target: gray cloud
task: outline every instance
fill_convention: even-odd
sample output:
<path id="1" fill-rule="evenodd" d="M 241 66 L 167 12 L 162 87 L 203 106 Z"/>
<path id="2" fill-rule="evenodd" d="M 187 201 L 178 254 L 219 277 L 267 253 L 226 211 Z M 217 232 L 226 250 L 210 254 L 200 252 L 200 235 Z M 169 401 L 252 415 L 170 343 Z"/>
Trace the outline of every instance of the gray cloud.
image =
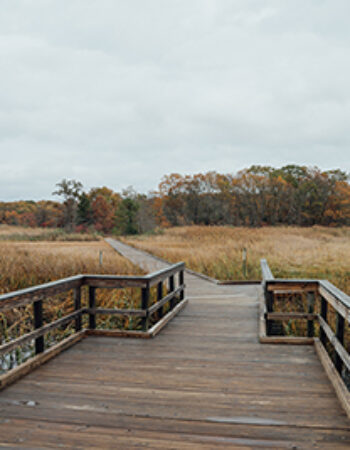
<path id="1" fill-rule="evenodd" d="M 350 170 L 349 145 L 350 89 L 349 84 L 350 72 L 348 19 L 350 12 L 350 3 L 346 0 L 312 0 L 306 1 L 268 0 L 131 0 L 120 2 L 109 0 L 2 0 L 0 19 L 0 147 L 2 166 L 0 185 L 2 199 L 49 198 L 55 183 L 64 177 L 80 179 L 86 187 L 105 185 L 117 190 L 129 185 L 143 191 L 155 188 L 163 175 L 172 172 L 188 173 L 211 170 L 232 172 L 255 163 L 277 165 L 295 163 Z"/>

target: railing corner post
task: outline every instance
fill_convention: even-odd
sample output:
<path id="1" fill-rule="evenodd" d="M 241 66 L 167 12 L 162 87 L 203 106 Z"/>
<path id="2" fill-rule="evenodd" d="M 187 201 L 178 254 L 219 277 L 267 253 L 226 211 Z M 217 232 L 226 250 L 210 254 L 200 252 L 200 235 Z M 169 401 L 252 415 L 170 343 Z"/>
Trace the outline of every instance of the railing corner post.
<path id="1" fill-rule="evenodd" d="M 320 314 L 321 316 L 327 324 L 327 320 L 328 304 L 326 300 L 326 299 L 321 296 L 321 309 Z M 325 345 L 326 347 L 326 340 L 327 342 L 326 334 L 323 329 L 324 328 L 320 327 L 320 340 L 324 347 Z"/>
<path id="2" fill-rule="evenodd" d="M 96 305 L 96 288 L 92 286 L 89 286 L 89 310 L 90 308 L 89 317 L 89 328 L 91 329 L 95 329 L 96 327 L 96 315 L 95 311 Z"/>
<path id="3" fill-rule="evenodd" d="M 183 269 L 179 271 L 179 286 L 183 286 L 184 284 L 184 271 Z M 185 297 L 184 292 L 184 287 L 183 287 L 180 292 L 180 300 L 181 302 L 184 298 Z"/>
<path id="4" fill-rule="evenodd" d="M 169 278 L 169 293 L 173 292 L 175 290 L 175 286 L 174 275 L 171 275 Z M 175 304 L 175 300 L 174 296 L 173 296 L 170 301 L 170 310 L 172 310 L 174 308 Z"/>
<path id="5" fill-rule="evenodd" d="M 148 282 L 146 286 L 142 288 L 141 303 L 141 308 L 146 312 L 146 316 L 142 318 L 142 327 L 143 331 L 148 331 L 149 323 L 149 314 L 148 310 L 150 297 L 150 287 Z"/>
<path id="6" fill-rule="evenodd" d="M 158 301 L 162 300 L 163 296 L 163 283 L 161 280 L 157 285 L 157 301 Z M 163 316 L 164 310 L 163 306 L 159 308 L 159 318 L 162 318 Z"/>
<path id="7" fill-rule="evenodd" d="M 43 325 L 43 309 L 42 300 L 36 300 L 38 301 L 34 301 L 33 305 L 34 313 L 34 328 L 37 329 L 42 327 Z M 43 353 L 44 349 L 44 336 L 40 336 L 36 338 L 35 339 L 35 354 Z"/>
<path id="8" fill-rule="evenodd" d="M 311 291 L 307 292 L 307 305 L 309 315 L 314 313 L 315 297 L 315 293 L 314 291 Z M 314 337 L 314 321 L 313 319 L 307 321 L 307 333 L 308 337 Z"/>
<path id="9" fill-rule="evenodd" d="M 344 328 L 345 322 L 343 316 L 338 312 L 337 311 L 336 322 L 336 337 L 342 346 L 344 343 Z M 343 361 L 339 354 L 338 354 L 336 350 L 335 355 L 335 366 L 339 374 L 341 375 L 343 367 Z"/>
<path id="10" fill-rule="evenodd" d="M 266 309 L 267 313 L 273 312 L 274 300 L 274 295 L 273 291 L 269 291 L 268 288 L 268 282 L 265 282 L 264 292 L 266 304 Z M 271 335 L 272 334 L 273 322 L 272 320 L 266 319 L 266 331 L 267 335 Z"/>
<path id="11" fill-rule="evenodd" d="M 81 287 L 78 287 L 74 289 L 74 305 L 75 311 L 77 311 L 81 309 Z M 81 331 L 82 327 L 82 314 L 80 311 L 80 314 L 76 317 L 75 322 L 75 331 L 77 332 Z"/>

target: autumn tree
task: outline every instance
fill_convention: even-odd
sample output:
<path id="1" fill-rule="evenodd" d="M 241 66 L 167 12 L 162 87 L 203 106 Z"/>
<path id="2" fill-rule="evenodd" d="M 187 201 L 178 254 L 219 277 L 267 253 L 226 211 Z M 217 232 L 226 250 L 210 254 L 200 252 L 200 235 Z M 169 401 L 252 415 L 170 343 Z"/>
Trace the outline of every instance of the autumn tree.
<path id="1" fill-rule="evenodd" d="M 63 179 L 62 181 L 56 184 L 57 188 L 53 193 L 53 195 L 57 195 L 63 197 L 63 203 L 65 208 L 64 221 L 64 226 L 71 232 L 76 223 L 77 215 L 77 204 L 81 192 L 83 187 L 82 183 L 80 181 Z"/>
<path id="2" fill-rule="evenodd" d="M 114 226 L 114 218 L 115 212 L 113 207 L 106 199 L 106 198 L 101 195 L 97 195 L 91 204 L 94 226 L 96 230 L 101 232 L 106 233 L 110 232 Z"/>

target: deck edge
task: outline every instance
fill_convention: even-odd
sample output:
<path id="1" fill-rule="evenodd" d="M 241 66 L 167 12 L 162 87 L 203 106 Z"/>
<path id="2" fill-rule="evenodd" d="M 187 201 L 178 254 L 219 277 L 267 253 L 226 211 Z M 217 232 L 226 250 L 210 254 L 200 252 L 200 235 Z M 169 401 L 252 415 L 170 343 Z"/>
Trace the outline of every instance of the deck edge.
<path id="1" fill-rule="evenodd" d="M 86 329 L 74 334 L 48 349 L 42 353 L 35 356 L 24 363 L 20 366 L 15 368 L 4 374 L 0 376 L 0 390 L 4 390 L 3 389 L 16 381 L 34 370 L 55 357 L 62 352 L 75 344 L 84 338 L 86 334 Z"/>
<path id="2" fill-rule="evenodd" d="M 350 394 L 344 382 L 339 374 L 336 369 L 332 361 L 327 352 L 317 337 L 314 340 L 315 349 L 321 363 L 331 383 L 342 406 L 346 413 L 348 418 L 350 419 Z"/>

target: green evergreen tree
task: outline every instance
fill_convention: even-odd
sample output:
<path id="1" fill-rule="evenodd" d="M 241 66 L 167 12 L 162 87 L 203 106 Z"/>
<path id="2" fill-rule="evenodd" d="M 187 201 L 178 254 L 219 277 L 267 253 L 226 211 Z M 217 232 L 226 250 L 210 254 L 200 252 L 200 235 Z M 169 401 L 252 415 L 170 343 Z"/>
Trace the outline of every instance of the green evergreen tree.
<path id="1" fill-rule="evenodd" d="M 92 212 L 91 203 L 89 198 L 85 192 L 84 192 L 80 195 L 79 202 L 77 208 L 77 223 L 80 225 L 90 225 L 92 222 Z"/>
<path id="2" fill-rule="evenodd" d="M 115 231 L 119 234 L 127 235 L 130 234 L 136 234 L 139 232 L 138 228 L 137 219 L 137 214 L 139 207 L 138 203 L 134 198 L 127 197 L 122 200 L 116 212 L 116 226 Z"/>

